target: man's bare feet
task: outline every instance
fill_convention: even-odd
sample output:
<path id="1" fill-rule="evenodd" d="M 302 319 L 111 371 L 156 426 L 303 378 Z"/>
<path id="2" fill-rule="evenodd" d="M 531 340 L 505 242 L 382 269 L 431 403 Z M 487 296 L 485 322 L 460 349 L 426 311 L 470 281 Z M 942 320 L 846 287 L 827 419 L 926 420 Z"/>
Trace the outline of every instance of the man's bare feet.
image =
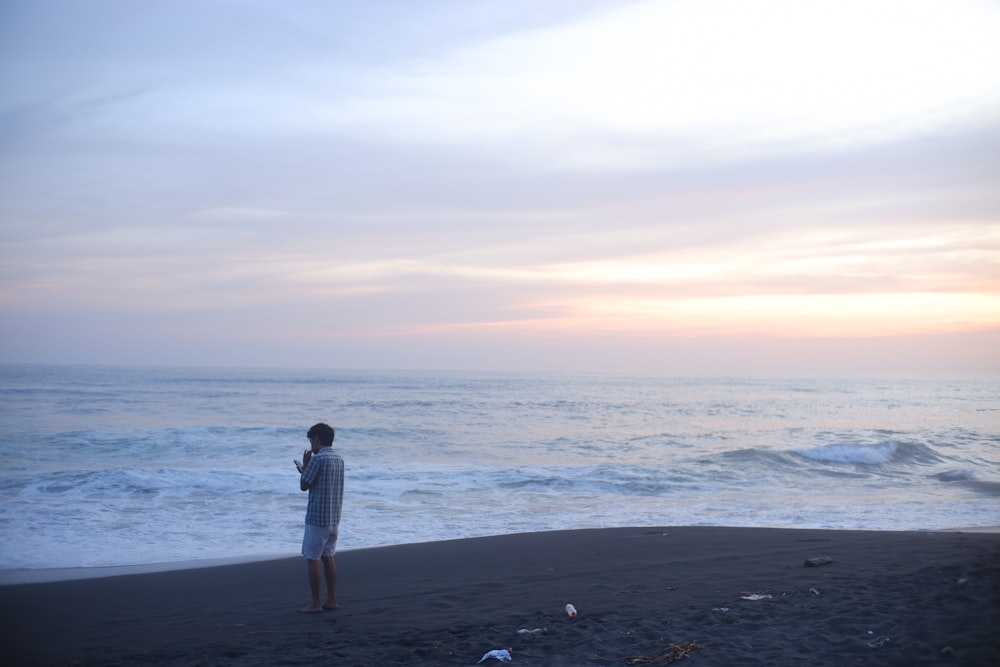
<path id="1" fill-rule="evenodd" d="M 339 604 L 335 601 L 327 600 L 322 605 L 322 609 L 327 610 L 333 610 L 339 608 Z"/>
<path id="2" fill-rule="evenodd" d="M 321 613 L 325 609 L 321 606 L 310 605 L 299 610 L 302 613 Z"/>

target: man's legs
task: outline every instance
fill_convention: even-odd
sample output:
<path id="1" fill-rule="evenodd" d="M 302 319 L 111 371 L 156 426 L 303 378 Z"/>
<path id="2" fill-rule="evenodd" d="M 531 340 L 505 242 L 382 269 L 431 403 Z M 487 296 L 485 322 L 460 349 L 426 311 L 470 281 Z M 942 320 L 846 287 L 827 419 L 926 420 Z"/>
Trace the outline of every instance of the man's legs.
<path id="1" fill-rule="evenodd" d="M 337 536 L 336 527 L 319 527 L 308 524 L 305 529 L 302 552 L 306 559 L 307 567 L 307 572 L 311 595 L 311 604 L 300 611 L 311 613 L 338 608 L 336 596 L 337 571 L 334 555 Z M 321 585 L 325 574 L 327 595 L 325 600 L 321 602 Z"/>
<path id="2" fill-rule="evenodd" d="M 323 556 L 322 559 L 323 568 L 325 573 L 327 592 L 327 598 L 322 604 L 322 609 L 335 609 L 339 606 L 336 599 L 337 570 L 335 560 L 333 556 Z M 318 601 L 318 580 L 317 582 L 317 589 L 314 590 L 314 601 Z"/>
<path id="3" fill-rule="evenodd" d="M 310 613 L 323 611 L 323 606 L 320 601 L 320 587 L 323 574 L 320 560 L 306 558 L 307 571 L 312 600 L 310 605 L 300 611 Z"/>

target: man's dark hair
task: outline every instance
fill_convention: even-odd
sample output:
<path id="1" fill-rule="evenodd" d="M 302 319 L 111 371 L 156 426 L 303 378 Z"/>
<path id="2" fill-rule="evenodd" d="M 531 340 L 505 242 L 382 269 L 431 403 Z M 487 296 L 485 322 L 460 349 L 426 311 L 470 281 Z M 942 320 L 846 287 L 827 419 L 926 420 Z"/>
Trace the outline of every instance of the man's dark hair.
<path id="1" fill-rule="evenodd" d="M 328 447 L 332 446 L 335 436 L 335 432 L 332 427 L 324 423 L 318 423 L 311 427 L 307 434 L 308 438 L 318 437 L 320 441 L 321 447 Z"/>

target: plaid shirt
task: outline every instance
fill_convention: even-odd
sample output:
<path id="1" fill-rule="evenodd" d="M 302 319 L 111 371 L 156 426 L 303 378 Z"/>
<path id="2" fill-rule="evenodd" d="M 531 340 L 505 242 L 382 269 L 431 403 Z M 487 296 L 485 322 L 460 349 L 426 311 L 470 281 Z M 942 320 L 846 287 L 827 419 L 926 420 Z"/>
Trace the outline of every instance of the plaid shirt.
<path id="1" fill-rule="evenodd" d="M 308 500 L 305 523 L 320 526 L 339 526 L 343 498 L 344 460 L 333 451 L 331 447 L 324 447 L 311 457 L 300 478 L 308 484 Z"/>

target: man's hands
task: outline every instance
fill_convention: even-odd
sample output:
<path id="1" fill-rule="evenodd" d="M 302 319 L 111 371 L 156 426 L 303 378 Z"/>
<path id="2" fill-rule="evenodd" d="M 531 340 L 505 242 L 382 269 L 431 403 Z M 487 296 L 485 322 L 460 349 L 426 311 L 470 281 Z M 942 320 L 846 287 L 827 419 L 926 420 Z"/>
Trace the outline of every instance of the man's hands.
<path id="1" fill-rule="evenodd" d="M 300 472 L 307 466 L 313 454 L 312 450 L 306 450 L 303 455 L 303 466 Z M 303 491 L 307 491 L 309 488 L 309 484 L 304 479 L 300 479 L 300 489 Z"/>

